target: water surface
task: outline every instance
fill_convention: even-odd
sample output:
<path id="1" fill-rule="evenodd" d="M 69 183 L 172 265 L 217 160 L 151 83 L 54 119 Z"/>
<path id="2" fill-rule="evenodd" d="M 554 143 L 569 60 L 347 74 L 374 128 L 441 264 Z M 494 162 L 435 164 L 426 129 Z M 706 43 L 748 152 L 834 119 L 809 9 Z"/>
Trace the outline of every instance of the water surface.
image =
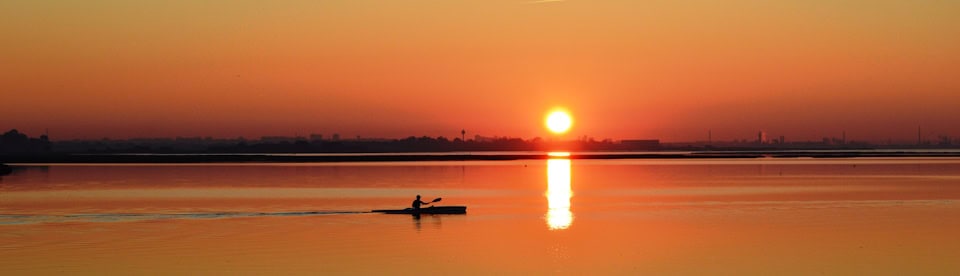
<path id="1" fill-rule="evenodd" d="M 550 160 L 299 164 L 98 164 L 76 165 L 59 164 L 20 166 L 14 174 L 0 177 L 0 268 L 12 274 L 50 273 L 91 274 L 106 273 L 312 273 L 420 274 L 425 273 L 720 274 L 960 274 L 960 238 L 960 158 L 893 158 L 681 160 L 569 160 L 558 157 Z M 467 215 L 408 216 L 366 213 L 372 209 L 405 208 L 417 193 L 429 200 L 441 196 L 440 205 L 467 205 Z"/>

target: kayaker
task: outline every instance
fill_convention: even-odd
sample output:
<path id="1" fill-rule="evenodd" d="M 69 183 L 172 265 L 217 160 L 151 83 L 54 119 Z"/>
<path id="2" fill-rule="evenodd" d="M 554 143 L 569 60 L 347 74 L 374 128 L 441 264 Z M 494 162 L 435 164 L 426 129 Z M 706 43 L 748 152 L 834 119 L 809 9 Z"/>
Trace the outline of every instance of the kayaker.
<path id="1" fill-rule="evenodd" d="M 421 201 L 421 196 L 419 195 L 417 195 L 415 200 L 412 203 L 412 207 L 414 211 L 419 211 L 421 207 L 419 207 L 423 204 L 432 204 L 429 202 L 425 202 Z"/>

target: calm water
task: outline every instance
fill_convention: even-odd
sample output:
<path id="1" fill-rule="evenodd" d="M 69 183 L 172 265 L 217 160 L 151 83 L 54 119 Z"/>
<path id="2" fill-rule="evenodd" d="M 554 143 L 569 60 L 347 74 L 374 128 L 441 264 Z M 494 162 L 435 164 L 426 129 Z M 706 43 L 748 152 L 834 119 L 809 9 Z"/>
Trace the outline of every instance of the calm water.
<path id="1" fill-rule="evenodd" d="M 53 165 L 20 167 L 14 174 L 0 177 L 0 271 L 4 274 L 68 273 L 73 274 L 271 273 L 450 274 L 765 274 L 907 274 L 960 275 L 960 159 L 762 159 L 738 160 L 567 160 L 559 159 L 497 162 L 429 162 L 312 164 Z M 441 205 L 468 205 L 467 215 L 408 216 L 365 213 L 372 209 L 405 208 L 418 192 L 427 200 L 442 196 Z"/>

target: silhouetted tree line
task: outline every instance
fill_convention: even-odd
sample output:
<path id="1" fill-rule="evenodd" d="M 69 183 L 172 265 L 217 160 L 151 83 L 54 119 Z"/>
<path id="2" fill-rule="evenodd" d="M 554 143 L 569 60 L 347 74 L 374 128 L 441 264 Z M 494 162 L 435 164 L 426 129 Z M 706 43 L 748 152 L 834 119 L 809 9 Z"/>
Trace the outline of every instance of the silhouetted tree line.
<path id="1" fill-rule="evenodd" d="M 479 137 L 475 139 L 463 140 L 459 138 L 451 139 L 444 137 L 412 136 L 401 139 L 311 140 L 300 138 L 291 138 L 287 140 L 248 140 L 243 138 L 227 139 L 217 139 L 206 137 L 146 138 L 119 140 L 110 139 L 88 140 L 70 140 L 51 142 L 46 135 L 36 138 L 30 138 L 16 130 L 12 130 L 4 134 L 0 149 L 0 153 L 9 154 L 41 154 L 45 153 L 62 154 L 82 153 L 88 154 L 143 153 L 374 153 L 484 151 L 532 151 L 555 150 L 586 150 L 597 151 L 620 150 L 652 150 L 656 148 L 638 148 L 606 140 L 602 141 L 588 140 L 556 142 L 536 138 L 528 140 L 508 137 Z"/>
<path id="2" fill-rule="evenodd" d="M 38 138 L 31 138 L 15 129 L 11 129 L 3 134 L 0 138 L 0 152 L 7 153 L 36 153 L 49 152 L 51 149 L 51 143 L 46 135 L 42 135 Z"/>
<path id="3" fill-rule="evenodd" d="M 403 139 L 381 140 L 351 140 L 329 141 L 316 141 L 298 140 L 294 142 L 264 143 L 253 143 L 241 142 L 231 145 L 212 145 L 208 148 L 208 152 L 215 153 L 363 153 L 386 152 L 440 152 L 463 151 L 522 151 L 537 150 L 539 145 L 517 138 L 501 138 L 484 141 L 476 141 L 472 140 L 464 141 L 458 138 L 453 140 L 443 137 L 429 137 L 425 136 L 419 137 L 411 136 Z"/>

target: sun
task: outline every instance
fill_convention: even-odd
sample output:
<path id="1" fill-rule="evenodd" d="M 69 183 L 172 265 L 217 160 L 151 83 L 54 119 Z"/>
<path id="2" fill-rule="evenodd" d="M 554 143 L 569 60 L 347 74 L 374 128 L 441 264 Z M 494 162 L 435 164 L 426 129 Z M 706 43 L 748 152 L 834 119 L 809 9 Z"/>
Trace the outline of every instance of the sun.
<path id="1" fill-rule="evenodd" d="M 567 132 L 571 127 L 573 123 L 573 120 L 569 113 L 563 110 L 554 110 L 548 114 L 545 120 L 545 124 L 548 130 L 556 134 L 562 134 Z"/>

